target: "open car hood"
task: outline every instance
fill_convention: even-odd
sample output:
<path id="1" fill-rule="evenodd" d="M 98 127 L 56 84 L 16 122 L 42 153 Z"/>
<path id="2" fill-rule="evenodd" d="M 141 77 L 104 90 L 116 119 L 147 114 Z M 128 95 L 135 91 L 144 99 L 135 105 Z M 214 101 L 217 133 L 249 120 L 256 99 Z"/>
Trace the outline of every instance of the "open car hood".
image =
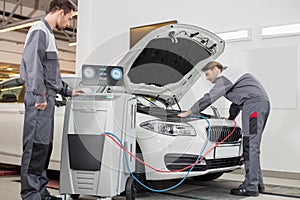
<path id="1" fill-rule="evenodd" d="M 180 24 L 172 24 L 156 29 L 145 36 L 122 58 L 118 65 L 124 67 L 124 84 L 127 92 L 135 94 L 143 94 L 162 99 L 169 105 L 175 104 L 177 99 L 179 101 L 183 96 L 191 87 L 195 83 L 202 73 L 201 69 L 209 62 L 217 58 L 224 51 L 225 42 L 215 34 L 202 28 L 190 25 Z"/>

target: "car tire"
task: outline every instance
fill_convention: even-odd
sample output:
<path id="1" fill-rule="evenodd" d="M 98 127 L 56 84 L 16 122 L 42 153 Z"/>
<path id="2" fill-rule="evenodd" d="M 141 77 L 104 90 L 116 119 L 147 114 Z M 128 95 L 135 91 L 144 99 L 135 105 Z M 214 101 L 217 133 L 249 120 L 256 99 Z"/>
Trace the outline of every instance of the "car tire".
<path id="1" fill-rule="evenodd" d="M 212 173 L 199 176 L 191 177 L 195 180 L 200 181 L 211 181 L 220 177 L 223 175 L 223 172 L 219 172 L 215 173 Z"/>
<path id="2" fill-rule="evenodd" d="M 79 199 L 80 195 L 81 194 L 70 194 L 70 197 L 75 200 Z"/>

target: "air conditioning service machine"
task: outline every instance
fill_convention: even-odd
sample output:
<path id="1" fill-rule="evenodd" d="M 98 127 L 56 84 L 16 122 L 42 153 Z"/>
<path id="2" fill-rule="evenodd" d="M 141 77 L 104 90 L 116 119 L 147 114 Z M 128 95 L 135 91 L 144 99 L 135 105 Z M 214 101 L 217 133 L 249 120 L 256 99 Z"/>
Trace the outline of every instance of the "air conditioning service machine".
<path id="1" fill-rule="evenodd" d="M 71 98 L 67 103 L 65 113 L 63 133 L 61 162 L 60 179 L 60 194 L 70 195 L 74 199 L 79 198 L 79 195 L 87 195 L 96 196 L 102 199 L 111 199 L 111 197 L 118 195 L 125 191 L 126 195 L 126 199 L 135 199 L 135 184 L 128 170 L 127 170 L 123 151 L 109 138 L 104 135 L 112 133 L 118 137 L 126 149 L 135 154 L 136 138 L 135 128 L 136 106 L 136 100 L 134 95 L 123 93 L 92 93 L 87 93 Z M 123 68 L 116 66 L 83 65 L 82 70 L 82 84 L 89 86 L 121 86 L 124 84 L 123 79 Z M 131 171 L 135 171 L 135 159 L 130 157 L 128 161 Z"/>

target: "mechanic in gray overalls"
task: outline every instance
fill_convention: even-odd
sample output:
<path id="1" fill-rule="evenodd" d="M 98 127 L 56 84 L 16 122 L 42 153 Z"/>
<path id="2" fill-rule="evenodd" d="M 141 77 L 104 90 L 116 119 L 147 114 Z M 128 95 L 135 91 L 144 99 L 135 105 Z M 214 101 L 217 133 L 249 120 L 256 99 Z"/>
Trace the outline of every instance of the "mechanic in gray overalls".
<path id="1" fill-rule="evenodd" d="M 234 120 L 242 109 L 243 146 L 243 149 L 246 173 L 244 182 L 237 188 L 231 189 L 231 194 L 242 196 L 258 196 L 259 192 L 264 192 L 264 187 L 260 164 L 260 148 L 262 133 L 266 124 L 270 109 L 270 106 L 267 94 L 260 82 L 252 75 L 243 71 L 229 67 L 224 67 L 219 63 L 215 61 L 210 61 L 202 70 L 205 74 L 207 79 L 214 84 L 213 88 L 199 100 L 187 111 L 178 115 L 180 117 L 186 117 L 192 114 L 197 115 L 209 106 L 219 98 L 223 96 L 232 102 L 229 112 L 230 114 L 229 119 Z"/>
<path id="2" fill-rule="evenodd" d="M 67 96 L 74 96 L 83 92 L 80 90 L 72 90 L 68 88 L 68 85 L 61 80 L 60 70 L 58 56 L 55 39 L 53 32 L 55 28 L 61 30 L 68 26 L 73 14 L 74 8 L 72 4 L 66 0 L 53 0 L 50 4 L 50 11 L 45 18 L 39 21 L 32 26 L 29 31 L 26 38 L 24 51 L 20 68 L 21 77 L 25 82 L 26 93 L 24 98 L 25 106 L 25 113 L 23 133 L 23 151 L 21 167 L 21 196 L 23 200 L 58 199 L 50 195 L 46 188 L 48 181 L 46 174 L 52 150 L 53 139 L 54 119 L 55 97 L 57 93 Z"/>

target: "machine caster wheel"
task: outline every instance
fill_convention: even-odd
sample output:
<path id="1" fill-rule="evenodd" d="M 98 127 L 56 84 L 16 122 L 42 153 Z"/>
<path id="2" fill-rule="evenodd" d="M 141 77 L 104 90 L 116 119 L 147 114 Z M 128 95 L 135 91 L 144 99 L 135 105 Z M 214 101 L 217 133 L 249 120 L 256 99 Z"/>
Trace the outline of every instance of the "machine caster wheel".
<path id="1" fill-rule="evenodd" d="M 79 199 L 80 195 L 81 194 L 70 194 L 70 196 L 71 198 L 76 200 Z"/>
<path id="2" fill-rule="evenodd" d="M 126 182 L 125 190 L 126 194 L 126 200 L 135 200 L 136 196 L 136 184 L 135 180 L 131 177 L 129 177 Z"/>

